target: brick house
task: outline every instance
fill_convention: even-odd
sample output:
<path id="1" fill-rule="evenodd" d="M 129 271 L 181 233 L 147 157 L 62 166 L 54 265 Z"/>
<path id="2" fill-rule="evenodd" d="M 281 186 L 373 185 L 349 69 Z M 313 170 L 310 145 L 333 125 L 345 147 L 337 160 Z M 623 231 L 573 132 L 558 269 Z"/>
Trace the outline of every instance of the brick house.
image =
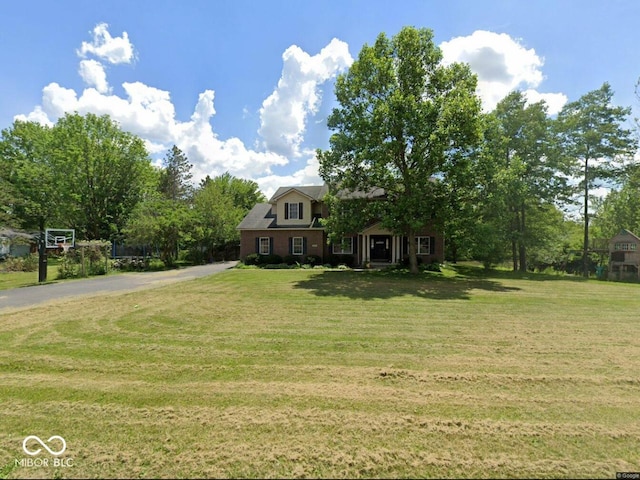
<path id="1" fill-rule="evenodd" d="M 640 238 L 627 230 L 623 229 L 620 233 L 609 240 L 609 278 L 615 280 L 640 280 Z"/>
<path id="2" fill-rule="evenodd" d="M 380 223 L 374 221 L 361 231 L 346 237 L 338 244 L 329 244 L 327 235 L 321 221 L 329 215 L 328 208 L 322 200 L 328 191 L 326 184 L 321 186 L 302 186 L 280 187 L 268 202 L 255 205 L 237 227 L 240 232 L 240 257 L 243 261 L 247 255 L 254 253 L 262 255 L 276 254 L 282 257 L 291 255 L 303 261 L 309 254 L 320 257 L 323 263 L 334 256 L 350 259 L 352 264 L 361 266 L 367 264 L 393 264 L 401 262 L 408 254 L 408 245 L 407 238 L 393 233 L 381 227 Z M 416 239 L 419 256 L 425 264 L 444 261 L 444 236 L 433 228 L 425 228 Z M 383 197 L 385 192 L 381 189 L 374 189 L 372 199 Z"/>

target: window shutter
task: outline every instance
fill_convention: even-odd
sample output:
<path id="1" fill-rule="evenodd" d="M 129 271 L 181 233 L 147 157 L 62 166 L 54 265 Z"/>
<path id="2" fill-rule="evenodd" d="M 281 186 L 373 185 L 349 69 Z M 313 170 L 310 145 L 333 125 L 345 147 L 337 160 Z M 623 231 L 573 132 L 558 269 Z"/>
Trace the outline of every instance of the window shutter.
<path id="1" fill-rule="evenodd" d="M 299 209 L 298 216 L 298 217 L 301 221 L 303 218 L 303 202 L 299 202 L 299 206 L 298 211 Z"/>
<path id="2" fill-rule="evenodd" d="M 430 236 L 430 253 L 431 255 L 435 255 L 436 253 L 436 238 L 432 236 L 431 238 Z"/>
<path id="3" fill-rule="evenodd" d="M 261 238 L 257 237 L 255 239 L 255 252 L 259 254 L 260 252 L 260 239 Z"/>
<path id="4" fill-rule="evenodd" d="M 293 237 L 289 237 L 288 240 L 289 250 L 288 248 L 288 253 L 291 254 L 293 253 Z"/>
<path id="5" fill-rule="evenodd" d="M 307 254 L 307 237 L 303 237 L 303 254 Z"/>
<path id="6" fill-rule="evenodd" d="M 274 239 L 273 237 L 269 237 L 269 253 L 270 255 L 273 254 Z"/>
<path id="7" fill-rule="evenodd" d="M 290 218 L 289 217 L 289 203 L 284 203 L 285 207 L 284 212 L 285 210 L 284 217 L 286 219 Z"/>

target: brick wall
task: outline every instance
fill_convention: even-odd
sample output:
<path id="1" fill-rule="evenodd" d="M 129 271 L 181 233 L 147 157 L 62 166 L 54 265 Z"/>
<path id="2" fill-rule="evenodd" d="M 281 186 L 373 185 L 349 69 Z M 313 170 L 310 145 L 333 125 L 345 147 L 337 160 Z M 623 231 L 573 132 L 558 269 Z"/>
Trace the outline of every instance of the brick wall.
<path id="1" fill-rule="evenodd" d="M 269 229 L 271 230 L 253 231 L 241 230 L 240 255 L 241 260 L 251 253 L 256 253 L 256 238 L 263 237 L 273 238 L 272 253 L 283 257 L 289 254 L 289 237 L 301 237 L 306 238 L 307 248 L 306 255 L 317 255 L 324 258 L 326 249 L 326 239 L 323 230 L 287 230 Z"/>

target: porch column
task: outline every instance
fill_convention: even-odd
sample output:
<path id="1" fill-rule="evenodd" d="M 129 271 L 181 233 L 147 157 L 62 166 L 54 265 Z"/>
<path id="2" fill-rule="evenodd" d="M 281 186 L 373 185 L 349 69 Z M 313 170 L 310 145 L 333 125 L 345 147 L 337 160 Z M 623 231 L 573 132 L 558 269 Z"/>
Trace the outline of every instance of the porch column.
<path id="1" fill-rule="evenodd" d="M 363 263 L 365 263 L 370 260 L 369 259 L 368 237 L 368 236 L 369 235 L 363 235 L 363 247 L 362 251 L 363 255 Z"/>
<path id="2" fill-rule="evenodd" d="M 396 236 L 394 235 L 392 236 L 391 249 L 391 263 L 397 263 L 396 250 Z"/>

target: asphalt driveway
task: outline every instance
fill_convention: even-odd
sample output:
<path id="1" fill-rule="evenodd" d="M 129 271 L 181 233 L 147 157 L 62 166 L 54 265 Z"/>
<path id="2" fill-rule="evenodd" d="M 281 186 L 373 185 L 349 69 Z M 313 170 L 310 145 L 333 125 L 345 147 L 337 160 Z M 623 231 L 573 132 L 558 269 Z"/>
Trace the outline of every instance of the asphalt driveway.
<path id="1" fill-rule="evenodd" d="M 132 272 L 116 275 L 60 282 L 0 291 L 0 313 L 4 310 L 26 308 L 60 299 L 69 299 L 70 297 L 91 296 L 115 292 L 124 292 L 147 289 L 161 286 L 172 283 L 208 276 L 234 267 L 238 261 L 228 261 L 167 271 L 155 272 Z"/>

